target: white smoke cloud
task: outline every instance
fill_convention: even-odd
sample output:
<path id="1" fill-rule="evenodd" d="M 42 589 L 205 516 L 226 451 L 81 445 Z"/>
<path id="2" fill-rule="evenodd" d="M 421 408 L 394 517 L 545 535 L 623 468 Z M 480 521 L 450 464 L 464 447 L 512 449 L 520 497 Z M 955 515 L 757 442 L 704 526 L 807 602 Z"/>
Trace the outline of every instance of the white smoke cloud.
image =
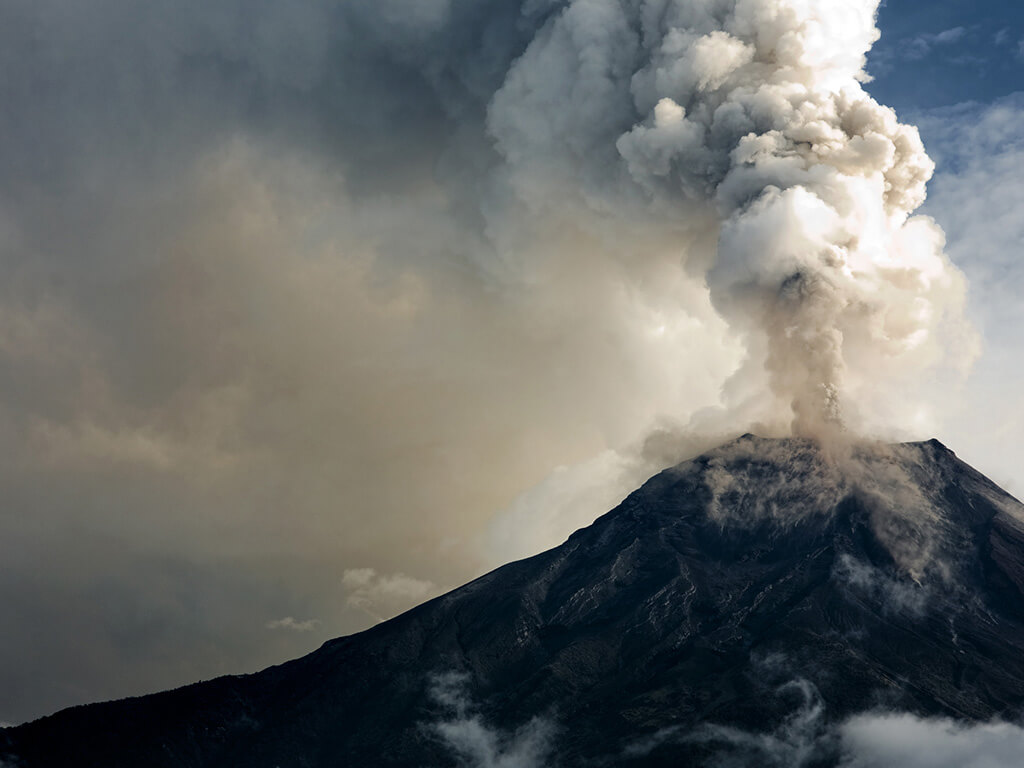
<path id="1" fill-rule="evenodd" d="M 754 0 L 707 7 L 668 2 L 659 14 L 609 2 L 570 3 L 515 63 L 489 108 L 489 126 L 505 162 L 502 179 L 532 215 L 551 207 L 593 230 L 640 228 L 678 245 L 666 252 L 706 273 L 714 307 L 746 341 L 748 362 L 740 375 L 756 378 L 764 368 L 778 401 L 760 414 L 761 420 L 790 408 L 796 432 L 815 432 L 846 417 L 857 427 L 880 425 L 875 403 L 893 382 L 916 376 L 951 352 L 954 360 L 970 360 L 973 341 L 962 320 L 964 280 L 943 253 L 943 234 L 931 219 L 909 216 L 922 202 L 933 167 L 914 128 L 899 124 L 893 112 L 873 101 L 862 89 L 864 54 L 879 34 L 874 26 L 875 1 L 851 0 L 826 6 L 781 0 Z M 641 260 L 628 247 L 617 252 L 630 265 Z"/>
<path id="2" fill-rule="evenodd" d="M 554 752 L 554 738 L 558 730 L 550 719 L 538 716 L 514 731 L 506 732 L 489 726 L 478 712 L 469 690 L 470 676 L 458 673 L 447 673 L 434 676 L 431 682 L 430 694 L 435 703 L 441 706 L 447 718 L 430 724 L 426 727 L 437 736 L 454 754 L 463 768 L 549 768 L 556 764 Z"/>
<path id="3" fill-rule="evenodd" d="M 614 3 L 574 3 L 527 48 L 494 98 L 488 114 L 510 188 L 534 215 L 548 203 L 598 229 L 587 215 L 609 213 L 619 231 L 639 225 L 678 245 L 666 253 L 690 262 L 711 263 L 711 294 L 717 308 L 746 336 L 769 325 L 767 363 L 782 399 L 808 403 L 804 422 L 836 407 L 846 362 L 864 354 L 887 362 L 904 357 L 916 371 L 940 352 L 943 318 L 957 319 L 964 286 L 941 252 L 941 234 L 926 220 L 906 220 L 921 200 L 932 167 L 913 129 L 899 125 L 891 111 L 876 105 L 861 89 L 863 54 L 875 37 L 872 3 L 847 3 L 833 11 L 797 3 L 726 3 L 719 14 L 670 3 L 662 17 L 635 15 Z M 710 255 L 685 245 L 710 234 L 719 242 Z M 638 197 L 630 177 L 650 194 Z M 638 261 L 628 247 L 619 256 Z"/>

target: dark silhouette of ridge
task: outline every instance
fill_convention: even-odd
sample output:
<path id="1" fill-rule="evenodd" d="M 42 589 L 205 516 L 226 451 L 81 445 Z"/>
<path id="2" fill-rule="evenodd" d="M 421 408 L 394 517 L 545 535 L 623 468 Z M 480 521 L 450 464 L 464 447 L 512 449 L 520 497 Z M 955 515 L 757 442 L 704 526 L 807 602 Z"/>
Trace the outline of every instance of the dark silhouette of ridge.
<path id="1" fill-rule="evenodd" d="M 656 475 L 617 507 L 555 549 L 509 565 L 360 634 L 333 640 L 306 657 L 249 676 L 226 677 L 159 694 L 71 709 L 0 733 L 0 755 L 19 768 L 202 766 L 457 766 L 458 729 L 478 727 L 527 739 L 549 726 L 547 741 L 556 765 L 696 765 L 711 747 L 685 735 L 707 722 L 764 732 L 780 724 L 811 695 L 833 721 L 878 707 L 976 721 L 1018 716 L 1024 703 L 1024 507 L 937 442 L 822 446 L 805 439 L 768 440 L 748 435 Z"/>

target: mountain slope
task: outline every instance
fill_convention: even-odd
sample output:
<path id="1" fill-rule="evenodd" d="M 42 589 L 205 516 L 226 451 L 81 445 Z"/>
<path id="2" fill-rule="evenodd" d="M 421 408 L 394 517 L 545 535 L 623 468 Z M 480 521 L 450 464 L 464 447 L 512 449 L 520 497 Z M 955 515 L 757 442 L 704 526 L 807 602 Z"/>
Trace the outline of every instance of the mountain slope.
<path id="1" fill-rule="evenodd" d="M 0 755 L 9 752 L 21 766 L 439 766 L 456 764 L 457 755 L 552 751 L 560 765 L 609 764 L 677 765 L 712 750 L 699 727 L 709 723 L 762 732 L 789 723 L 813 706 L 834 720 L 878 707 L 978 721 L 1019 715 L 1024 701 L 1024 507 L 937 442 L 824 449 L 805 439 L 769 440 L 747 436 L 655 476 L 614 510 L 555 549 L 505 567 L 364 633 L 329 642 L 310 656 L 249 676 L 224 678 L 157 695 L 68 710 L 0 734 Z"/>

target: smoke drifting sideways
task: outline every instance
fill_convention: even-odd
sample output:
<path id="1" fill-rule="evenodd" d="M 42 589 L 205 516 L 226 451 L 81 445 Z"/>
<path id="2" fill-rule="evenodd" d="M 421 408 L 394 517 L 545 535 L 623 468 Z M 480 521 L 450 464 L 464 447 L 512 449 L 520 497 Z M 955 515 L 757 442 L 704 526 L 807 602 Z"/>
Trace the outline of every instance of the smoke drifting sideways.
<path id="1" fill-rule="evenodd" d="M 683 378 L 703 368 L 720 388 L 724 369 L 736 380 L 720 395 L 732 421 L 808 435 L 846 422 L 855 431 L 890 424 L 901 390 L 935 364 L 970 362 L 974 337 L 961 319 L 965 282 L 943 253 L 943 233 L 932 220 L 910 216 L 922 202 L 933 167 L 915 130 L 863 91 L 865 54 L 879 35 L 874 23 L 878 0 L 846 0 L 825 4 L 801 0 L 445 0 L 330 3 L 306 0 L 285 11 L 258 2 L 251 11 L 230 0 L 208 10 L 186 2 L 180 21 L 168 9 L 140 10 L 121 0 L 108 0 L 113 32 L 97 30 L 100 19 L 19 3 L 9 12 L 13 26 L 53 42 L 41 55 L 16 44 L 10 57 L 32 61 L 35 81 L 66 75 L 65 91 L 48 100 L 23 87 L 6 94 L 27 116 L 13 116 L 8 149 L 43 154 L 20 144 L 49 145 L 45 171 L 74 177 L 111 175 L 134 152 L 157 149 L 167 165 L 146 161 L 145 171 L 167 174 L 183 156 L 207 166 L 226 136 L 259 136 L 261 152 L 276 153 L 282 143 L 314 165 L 327 158 L 362 220 L 329 233 L 349 251 L 370 247 L 378 271 L 404 274 L 468 269 L 484 290 L 534 313 L 576 309 L 582 295 L 627 326 L 645 313 L 649 332 L 657 337 L 689 322 L 714 335 L 730 361 L 688 359 Z M 38 119 L 51 107 L 83 107 L 88 118 L 66 127 Z M 125 39 L 119 61 L 100 52 L 105 37 Z M 104 80 L 111 87 L 96 104 L 79 104 Z M 6 165 L 17 179 L 27 162 L 9 151 Z M 68 71 L 77 59 L 100 65 L 84 75 Z M 9 217 L 20 226 L 33 218 L 21 209 Z M 693 415 L 684 407 L 668 416 L 685 421 Z"/>

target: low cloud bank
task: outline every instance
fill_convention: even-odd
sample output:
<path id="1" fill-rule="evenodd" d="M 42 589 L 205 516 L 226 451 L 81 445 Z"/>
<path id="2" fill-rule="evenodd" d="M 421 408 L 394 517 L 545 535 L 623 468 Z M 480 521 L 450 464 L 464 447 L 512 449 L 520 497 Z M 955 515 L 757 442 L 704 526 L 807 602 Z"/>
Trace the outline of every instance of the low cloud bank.
<path id="1" fill-rule="evenodd" d="M 478 711 L 478 706 L 471 696 L 470 676 L 457 673 L 446 673 L 433 678 L 430 692 L 434 701 L 443 711 L 442 719 L 425 726 L 451 750 L 463 768 L 549 768 L 555 764 L 555 739 L 558 730 L 551 719 L 538 716 L 513 731 L 506 731 L 490 726 Z"/>
<path id="2" fill-rule="evenodd" d="M 1024 728 L 1009 723 L 965 724 L 946 719 L 928 720 L 905 714 L 860 715 L 844 723 L 840 729 L 844 755 L 843 768 L 1002 768 L 1019 768 L 1024 760 Z"/>
<path id="3" fill-rule="evenodd" d="M 779 695 L 796 694 L 800 705 L 779 725 L 768 731 L 751 731 L 708 723 L 693 730 L 670 728 L 636 741 L 623 751 L 624 758 L 640 759 L 663 747 L 687 743 L 705 745 L 713 750 L 705 765 L 709 768 L 798 768 L 827 765 L 837 768 L 1020 768 L 1024 754 L 1024 728 L 1007 722 L 969 723 L 940 718 L 931 719 L 900 712 L 869 712 L 854 716 L 838 724 L 829 722 L 826 708 L 816 688 L 806 680 L 798 679 L 778 689 Z"/>

